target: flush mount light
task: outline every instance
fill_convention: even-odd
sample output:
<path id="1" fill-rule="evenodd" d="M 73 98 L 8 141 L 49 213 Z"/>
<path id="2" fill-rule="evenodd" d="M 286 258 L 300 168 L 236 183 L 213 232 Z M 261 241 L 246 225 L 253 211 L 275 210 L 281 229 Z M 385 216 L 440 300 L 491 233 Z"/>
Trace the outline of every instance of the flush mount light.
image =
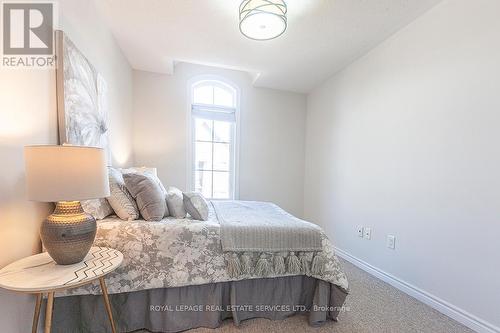
<path id="1" fill-rule="evenodd" d="M 243 0 L 239 8 L 240 20 L 239 28 L 242 34 L 251 39 L 258 40 L 268 40 L 273 39 L 283 34 L 287 27 L 287 7 L 284 0 Z"/>

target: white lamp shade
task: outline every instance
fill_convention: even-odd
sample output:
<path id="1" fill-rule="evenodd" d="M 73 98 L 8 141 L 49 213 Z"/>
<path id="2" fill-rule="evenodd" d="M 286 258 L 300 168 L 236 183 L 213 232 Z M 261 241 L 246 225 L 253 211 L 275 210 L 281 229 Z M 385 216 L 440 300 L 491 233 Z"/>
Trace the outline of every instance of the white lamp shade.
<path id="1" fill-rule="evenodd" d="M 106 156 L 103 149 L 91 147 L 73 146 L 26 146 L 25 153 L 27 195 L 30 200 L 46 202 L 73 201 L 106 197 L 110 195 L 108 175 L 106 164 Z"/>

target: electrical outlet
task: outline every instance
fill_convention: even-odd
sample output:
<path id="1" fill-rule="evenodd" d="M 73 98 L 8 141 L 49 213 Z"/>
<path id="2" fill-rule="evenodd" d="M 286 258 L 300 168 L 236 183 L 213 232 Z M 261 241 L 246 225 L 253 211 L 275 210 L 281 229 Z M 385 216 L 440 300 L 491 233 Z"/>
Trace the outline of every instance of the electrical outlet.
<path id="1" fill-rule="evenodd" d="M 367 227 L 362 228 L 364 229 L 364 238 L 368 240 L 372 239 L 371 238 L 371 228 Z"/>
<path id="2" fill-rule="evenodd" d="M 391 249 L 395 249 L 395 242 L 396 240 L 394 235 L 387 235 L 386 246 Z"/>
<path id="3" fill-rule="evenodd" d="M 363 238 L 364 233 L 363 228 L 363 226 L 359 226 L 358 225 L 357 230 L 358 237 Z"/>

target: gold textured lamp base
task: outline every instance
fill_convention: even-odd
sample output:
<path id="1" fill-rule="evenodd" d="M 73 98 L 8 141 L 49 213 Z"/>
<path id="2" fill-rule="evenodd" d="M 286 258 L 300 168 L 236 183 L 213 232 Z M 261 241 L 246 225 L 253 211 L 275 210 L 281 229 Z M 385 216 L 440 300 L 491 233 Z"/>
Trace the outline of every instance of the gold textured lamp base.
<path id="1" fill-rule="evenodd" d="M 62 201 L 57 203 L 54 212 L 43 221 L 40 231 L 40 236 L 43 244 L 49 254 L 57 264 L 64 265 L 73 264 L 82 261 L 85 257 L 93 244 L 96 233 L 96 222 L 94 217 L 84 212 L 82 207 L 79 201 Z"/>

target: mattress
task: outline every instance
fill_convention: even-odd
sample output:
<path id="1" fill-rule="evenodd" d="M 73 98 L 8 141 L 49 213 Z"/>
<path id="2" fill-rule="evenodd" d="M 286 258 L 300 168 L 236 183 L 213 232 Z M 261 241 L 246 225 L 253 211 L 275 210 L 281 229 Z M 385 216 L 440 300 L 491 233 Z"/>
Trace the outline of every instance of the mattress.
<path id="1" fill-rule="evenodd" d="M 227 271 L 225 254 L 222 250 L 220 238 L 220 225 L 214 210 L 210 208 L 208 221 L 197 221 L 189 218 L 179 219 L 168 217 L 158 222 L 150 222 L 142 220 L 124 221 L 115 216 L 109 217 L 99 221 L 95 242 L 96 246 L 110 247 L 121 251 L 124 256 L 123 264 L 115 271 L 106 276 L 106 281 L 109 293 L 114 294 L 166 288 L 193 286 L 252 279 L 257 279 L 263 277 L 250 274 L 231 278 Z M 340 263 L 334 252 L 333 246 L 325 234 L 321 231 L 321 240 L 323 256 L 326 260 L 324 270 L 319 274 L 302 274 L 334 285 L 347 292 L 348 288 L 348 282 Z M 98 282 L 86 286 L 57 293 L 56 297 L 75 295 L 100 295 L 100 288 Z M 266 279 L 293 275 L 285 274 L 276 275 L 270 271 Z M 252 260 L 258 260 L 257 252 Z M 250 206 L 253 202 L 247 202 Z"/>

